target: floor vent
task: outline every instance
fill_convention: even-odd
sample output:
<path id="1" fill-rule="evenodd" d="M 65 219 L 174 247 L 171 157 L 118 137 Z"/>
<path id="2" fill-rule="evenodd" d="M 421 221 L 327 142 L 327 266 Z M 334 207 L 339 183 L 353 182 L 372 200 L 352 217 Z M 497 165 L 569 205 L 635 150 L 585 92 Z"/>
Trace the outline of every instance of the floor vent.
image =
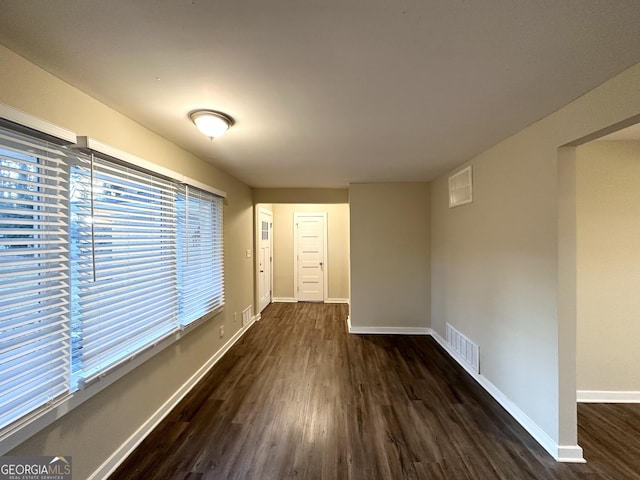
<path id="1" fill-rule="evenodd" d="M 249 324 L 250 323 L 253 316 L 252 310 L 252 306 L 248 306 L 247 308 L 242 311 L 242 325 L 243 327 Z"/>
<path id="2" fill-rule="evenodd" d="M 446 342 L 461 359 L 476 373 L 480 373 L 479 356 L 479 349 L 478 345 L 474 343 L 448 323 L 446 325 Z"/>

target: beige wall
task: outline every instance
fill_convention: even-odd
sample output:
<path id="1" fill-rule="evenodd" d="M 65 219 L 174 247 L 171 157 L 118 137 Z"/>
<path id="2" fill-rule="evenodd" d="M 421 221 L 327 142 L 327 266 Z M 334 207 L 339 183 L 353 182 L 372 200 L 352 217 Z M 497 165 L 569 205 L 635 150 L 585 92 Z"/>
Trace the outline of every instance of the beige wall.
<path id="1" fill-rule="evenodd" d="M 557 409 L 557 392 L 555 387 L 557 367 L 556 336 L 556 237 L 555 164 L 554 151 L 549 152 L 550 161 L 546 165 L 536 159 L 545 157 L 533 144 L 527 151 L 509 153 L 497 151 L 495 157 L 489 155 L 473 160 L 473 203 L 450 209 L 448 205 L 448 177 L 441 177 L 432 184 L 432 326 L 443 337 L 448 322 L 480 346 L 480 372 L 539 423 L 550 422 L 545 426 L 552 432 L 556 428 L 548 413 Z"/>
<path id="2" fill-rule="evenodd" d="M 432 183 L 432 326 L 443 337 L 447 321 L 480 344 L 481 373 L 503 393 L 553 441 L 562 446 L 576 445 L 575 406 L 575 318 L 568 314 L 558 315 L 558 311 L 571 313 L 571 295 L 558 296 L 558 291 L 569 291 L 564 284 L 572 275 L 564 275 L 560 267 L 571 264 L 569 256 L 575 255 L 575 240 L 571 246 L 571 229 L 558 229 L 558 221 L 563 226 L 576 220 L 569 217 L 571 199 L 564 199 L 564 194 L 572 191 L 572 165 L 558 165 L 558 148 L 640 113 L 640 65 L 636 65 L 558 111 L 514 135 L 467 162 L 474 166 L 474 203 L 465 207 L 449 209 L 447 203 L 447 174 Z M 558 260 L 559 246 L 563 246 L 563 259 Z"/>
<path id="3" fill-rule="evenodd" d="M 577 390 L 640 391 L 640 365 L 638 361 L 638 340 L 640 336 L 640 297 L 638 290 L 640 277 L 640 142 L 603 142 L 590 143 L 577 149 L 577 385 Z"/>
<path id="4" fill-rule="evenodd" d="M 425 183 L 392 183 L 388 184 L 355 184 L 350 186 L 351 262 L 351 327 L 430 328 L 430 286 L 429 185 Z"/>
<path id="5" fill-rule="evenodd" d="M 330 189 L 298 188 L 269 188 L 267 189 L 253 189 L 253 199 L 256 204 L 261 203 L 284 204 L 288 203 L 303 204 L 339 204 L 348 203 L 349 199 L 349 193 L 348 189 Z"/>
<path id="6" fill-rule="evenodd" d="M 80 135 L 86 135 L 225 191 L 228 195 L 224 203 L 225 276 L 226 304 L 224 312 L 187 335 L 182 339 L 13 450 L 12 455 L 72 455 L 74 463 L 74 478 L 87 478 L 241 327 L 232 315 L 253 303 L 253 275 L 252 260 L 245 258 L 244 251 L 253 245 L 253 223 L 251 190 L 245 185 L 184 151 L 124 116 L 100 103 L 0 46 L 0 102 L 4 103 L 74 131 Z M 218 338 L 218 325 L 225 323 L 225 339 Z"/>
<path id="7" fill-rule="evenodd" d="M 272 204 L 274 222 L 273 283 L 273 297 L 278 298 L 295 298 L 294 271 L 294 232 L 293 223 L 294 213 L 327 213 L 327 225 L 328 243 L 327 247 L 328 289 L 327 296 L 329 300 L 347 300 L 349 296 L 349 208 L 346 203 L 338 204 Z"/>

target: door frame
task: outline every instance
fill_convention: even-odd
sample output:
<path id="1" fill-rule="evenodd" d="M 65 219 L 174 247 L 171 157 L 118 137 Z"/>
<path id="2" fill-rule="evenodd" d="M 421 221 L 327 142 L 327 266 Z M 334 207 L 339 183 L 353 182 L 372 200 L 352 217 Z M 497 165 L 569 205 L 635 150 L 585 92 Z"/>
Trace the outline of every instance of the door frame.
<path id="1" fill-rule="evenodd" d="M 293 222 L 292 226 L 293 230 L 293 256 L 294 278 L 294 298 L 299 302 L 298 279 L 298 250 L 297 227 L 298 219 L 302 217 L 321 217 L 323 221 L 323 303 L 326 303 L 328 298 L 328 275 L 329 265 L 327 252 L 328 234 L 328 217 L 327 212 L 294 212 L 293 217 Z"/>
<path id="2" fill-rule="evenodd" d="M 273 211 L 262 206 L 258 206 L 256 213 L 256 219 L 255 223 L 256 227 L 255 234 L 255 253 L 254 257 L 255 275 L 255 297 L 257 314 L 260 314 L 262 310 L 260 308 L 260 288 L 259 284 L 260 268 L 260 253 L 261 231 L 261 214 L 266 214 L 271 216 L 269 241 L 270 255 L 270 273 L 269 277 L 270 287 L 270 303 L 273 303 L 273 277 L 274 279 L 273 270 L 273 254 L 274 256 L 273 247 L 273 222 Z"/>

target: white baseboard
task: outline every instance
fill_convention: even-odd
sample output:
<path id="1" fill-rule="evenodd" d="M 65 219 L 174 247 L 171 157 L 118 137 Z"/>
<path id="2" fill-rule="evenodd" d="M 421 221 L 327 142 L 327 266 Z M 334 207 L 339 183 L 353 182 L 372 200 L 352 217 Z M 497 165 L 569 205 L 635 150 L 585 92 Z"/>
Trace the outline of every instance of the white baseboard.
<path id="1" fill-rule="evenodd" d="M 254 322 L 262 320 L 261 319 L 261 313 L 257 313 L 252 319 L 250 323 L 250 324 Z"/>
<path id="2" fill-rule="evenodd" d="M 460 359 L 456 353 L 437 332 L 432 331 L 431 335 L 459 365 L 491 395 L 540 445 L 558 462 L 585 463 L 583 456 L 582 448 L 577 445 L 560 445 L 556 442 L 503 393 L 484 376 L 473 371 L 473 369 Z"/>
<path id="3" fill-rule="evenodd" d="M 297 303 L 298 299 L 291 297 L 273 297 L 272 300 L 273 303 Z M 342 303 L 346 304 L 350 304 L 350 299 L 346 298 L 328 298 L 323 302 L 332 304 L 337 303 L 343 304 Z"/>
<path id="4" fill-rule="evenodd" d="M 414 327 L 378 327 L 374 326 L 356 327 L 352 327 L 349 316 L 347 320 L 348 324 L 349 333 L 367 335 L 371 334 L 390 335 L 428 335 L 432 332 L 430 328 Z"/>
<path id="5" fill-rule="evenodd" d="M 640 403 L 640 391 L 616 391 L 594 390 L 577 390 L 577 401 L 580 403 Z"/>
<path id="6" fill-rule="evenodd" d="M 352 326 L 350 316 L 348 316 L 347 321 L 348 333 L 367 335 L 371 334 L 390 335 L 429 335 L 433 332 L 431 328 L 415 327 L 390 327 L 368 326 Z"/>
<path id="7" fill-rule="evenodd" d="M 561 445 L 557 445 L 557 454 L 554 458 L 559 462 L 566 463 L 587 463 L 583 456 L 583 451 L 581 447 L 577 445 L 569 446 Z"/>
<path id="8" fill-rule="evenodd" d="M 249 324 L 243 327 L 237 332 L 194 374 L 142 425 L 118 448 L 112 454 L 100 467 L 91 474 L 88 480 L 95 480 L 108 478 L 116 469 L 135 449 L 189 392 L 248 330 L 253 324 L 257 316 L 254 316 Z"/>
<path id="9" fill-rule="evenodd" d="M 325 301 L 325 303 L 337 304 L 349 304 L 350 302 L 351 301 L 347 298 L 327 298 Z"/>
<path id="10" fill-rule="evenodd" d="M 352 327 L 350 317 L 347 317 L 348 332 L 356 334 L 391 334 L 414 335 L 431 335 L 459 365 L 466 370 L 511 416 L 523 426 L 541 446 L 559 462 L 584 463 L 582 448 L 577 445 L 559 445 L 551 438 L 506 396 L 485 377 L 474 372 L 458 359 L 456 354 L 436 332 L 429 328 L 405 327 Z M 90 480 L 106 478 L 125 460 L 146 437 L 208 372 L 220 359 L 246 332 L 260 317 L 259 313 L 253 317 L 250 323 L 243 327 L 194 374 L 142 425 L 89 477 Z M 640 397 L 640 392 L 594 392 L 599 394 L 606 393 L 616 394 L 620 393 L 631 394 L 635 398 Z M 581 399 L 581 395 L 579 390 L 578 395 L 578 401 L 591 401 Z M 290 298 L 281 301 L 291 302 Z M 590 391 L 581 391 L 586 394 Z M 279 301 L 274 298 L 274 302 Z"/>
<path id="11" fill-rule="evenodd" d="M 398 327 L 352 327 L 350 317 L 347 317 L 348 332 L 355 334 L 397 334 L 420 335 L 431 335 L 456 362 L 476 381 L 543 447 L 557 462 L 585 463 L 582 448 L 577 445 L 560 445 L 555 441 L 502 392 L 485 377 L 478 373 L 453 350 L 439 334 L 430 328 Z M 630 392 L 639 394 L 640 392 Z"/>

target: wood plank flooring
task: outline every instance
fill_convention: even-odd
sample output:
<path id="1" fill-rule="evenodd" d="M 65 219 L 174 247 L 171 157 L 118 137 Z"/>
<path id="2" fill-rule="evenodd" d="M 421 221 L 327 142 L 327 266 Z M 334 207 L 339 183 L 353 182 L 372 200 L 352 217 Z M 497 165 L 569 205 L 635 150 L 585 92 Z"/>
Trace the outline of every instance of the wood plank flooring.
<path id="1" fill-rule="evenodd" d="M 615 480 L 640 479 L 640 410 L 634 406 L 579 405 L 580 442 L 584 449 L 588 464 L 557 464 L 482 388 L 454 363 L 432 338 L 412 336 L 357 336 L 346 333 L 346 305 L 298 304 L 271 304 L 263 313 L 263 317 L 228 353 L 113 474 L 110 480 L 133 479 L 175 480 L 228 479 L 429 479 L 433 480 L 520 479 Z"/>

